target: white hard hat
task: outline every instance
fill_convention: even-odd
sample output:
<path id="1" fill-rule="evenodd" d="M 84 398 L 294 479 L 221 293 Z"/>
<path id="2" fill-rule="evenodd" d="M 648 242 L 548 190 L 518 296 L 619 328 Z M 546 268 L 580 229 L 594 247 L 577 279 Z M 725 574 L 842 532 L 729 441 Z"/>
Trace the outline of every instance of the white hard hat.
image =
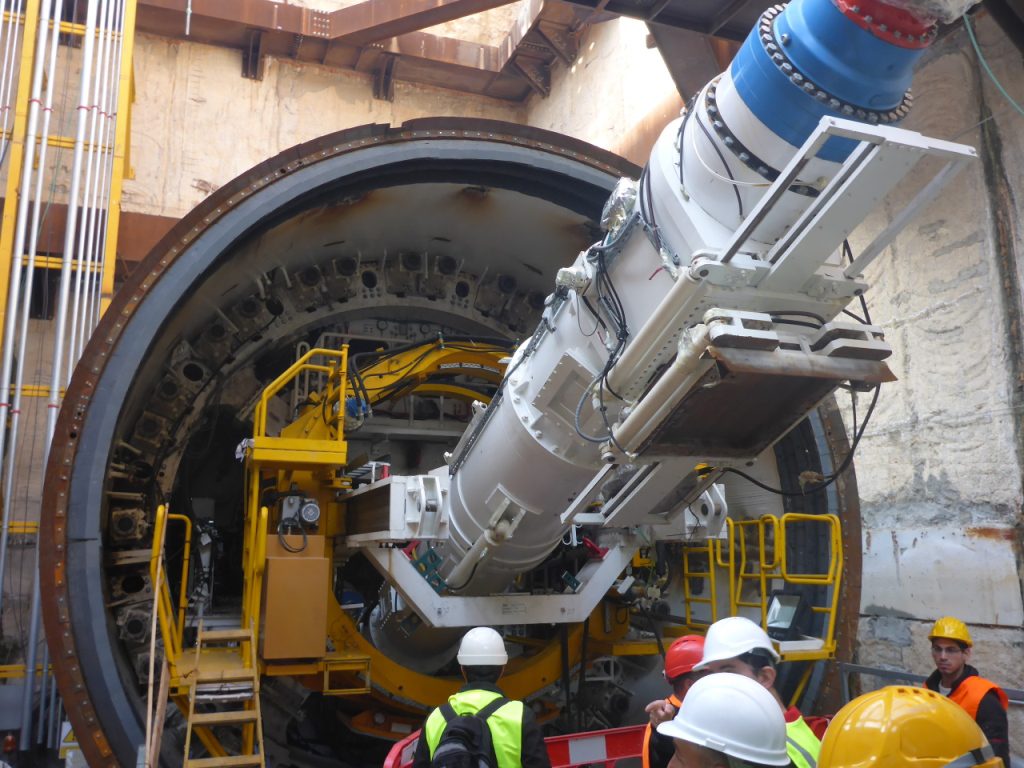
<path id="1" fill-rule="evenodd" d="M 508 658 L 503 639 L 499 633 L 488 627 L 477 627 L 472 629 L 463 636 L 458 652 L 457 659 L 461 666 L 503 666 L 507 663 Z"/>
<path id="2" fill-rule="evenodd" d="M 759 625 L 744 617 L 735 616 L 721 619 L 710 626 L 706 634 L 702 661 L 693 668 L 697 670 L 706 669 L 710 662 L 731 659 L 755 650 L 762 650 L 768 653 L 776 663 L 780 658 L 767 634 Z"/>
<path id="3" fill-rule="evenodd" d="M 680 739 L 751 763 L 774 766 L 787 766 L 791 762 L 787 752 L 785 720 L 778 702 L 763 686 L 748 677 L 732 673 L 716 673 L 698 679 L 688 691 L 674 719 L 657 725 L 657 732 L 671 738 Z"/>

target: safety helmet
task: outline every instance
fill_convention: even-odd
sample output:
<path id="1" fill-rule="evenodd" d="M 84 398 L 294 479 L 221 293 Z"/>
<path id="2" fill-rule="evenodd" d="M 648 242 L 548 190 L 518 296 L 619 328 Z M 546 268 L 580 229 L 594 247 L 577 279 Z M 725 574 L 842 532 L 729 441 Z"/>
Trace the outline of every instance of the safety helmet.
<path id="1" fill-rule="evenodd" d="M 858 697 L 842 708 L 831 721 L 823 738 L 818 765 L 834 768 L 948 768 L 992 768 L 998 768 L 1001 761 L 994 753 L 976 722 L 959 706 L 944 696 L 928 689 L 909 686 L 890 686 Z"/>
<path id="2" fill-rule="evenodd" d="M 702 659 L 705 641 L 703 637 L 698 635 L 687 635 L 678 638 L 672 642 L 665 654 L 664 672 L 667 679 L 671 681 L 680 676 L 689 673 Z"/>
<path id="3" fill-rule="evenodd" d="M 694 669 L 705 669 L 710 662 L 731 659 L 755 650 L 765 650 L 777 663 L 780 658 L 767 634 L 761 627 L 745 617 L 734 616 L 721 619 L 710 626 L 706 635 L 702 660 Z"/>
<path id="4" fill-rule="evenodd" d="M 787 766 L 791 762 L 787 753 L 785 720 L 778 702 L 763 686 L 748 677 L 732 673 L 715 673 L 697 680 L 689 690 L 673 720 L 657 725 L 657 732 L 672 738 L 684 740 L 748 762 L 762 765 Z"/>
<path id="5" fill-rule="evenodd" d="M 929 640 L 933 640 L 937 638 L 952 640 L 964 644 L 969 647 L 974 646 L 966 624 L 955 617 L 947 616 L 937 620 L 928 636 Z"/>
<path id="6" fill-rule="evenodd" d="M 503 666 L 507 663 L 508 658 L 503 639 L 499 633 L 488 627 L 477 627 L 472 629 L 463 636 L 458 652 L 457 659 L 461 666 Z"/>

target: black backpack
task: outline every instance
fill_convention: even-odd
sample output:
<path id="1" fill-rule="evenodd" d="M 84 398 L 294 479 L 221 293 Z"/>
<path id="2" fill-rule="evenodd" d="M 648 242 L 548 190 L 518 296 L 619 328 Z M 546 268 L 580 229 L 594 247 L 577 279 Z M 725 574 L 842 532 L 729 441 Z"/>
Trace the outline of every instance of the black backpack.
<path id="1" fill-rule="evenodd" d="M 500 696 L 473 714 L 458 715 L 447 702 L 439 708 L 446 722 L 445 726 L 431 760 L 431 768 L 497 768 L 497 761 L 487 720 L 492 714 L 510 700 Z"/>

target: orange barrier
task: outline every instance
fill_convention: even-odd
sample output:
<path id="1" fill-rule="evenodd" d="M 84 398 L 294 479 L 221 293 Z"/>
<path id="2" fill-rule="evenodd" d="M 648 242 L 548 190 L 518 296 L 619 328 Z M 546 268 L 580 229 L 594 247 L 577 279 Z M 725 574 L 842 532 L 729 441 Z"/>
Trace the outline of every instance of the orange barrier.
<path id="1" fill-rule="evenodd" d="M 641 757 L 645 724 L 605 730 L 586 732 L 545 738 L 545 742 L 552 768 L 572 768 L 576 766 L 603 764 L 608 768 L 615 766 L 618 760 Z M 383 768 L 411 768 L 420 732 L 416 731 L 394 745 L 385 760 Z"/>

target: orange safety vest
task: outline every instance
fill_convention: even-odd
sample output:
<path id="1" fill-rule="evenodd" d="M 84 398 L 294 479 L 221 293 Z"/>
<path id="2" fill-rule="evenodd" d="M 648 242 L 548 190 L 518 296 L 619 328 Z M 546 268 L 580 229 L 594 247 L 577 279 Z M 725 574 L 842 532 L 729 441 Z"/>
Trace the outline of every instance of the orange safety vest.
<path id="1" fill-rule="evenodd" d="M 990 691 L 995 691 L 1004 710 L 1008 710 L 1008 697 L 998 685 L 991 681 L 978 676 L 973 675 L 963 679 L 957 687 L 949 694 L 948 698 L 957 704 L 969 714 L 972 719 L 976 719 L 981 700 Z"/>
<path id="2" fill-rule="evenodd" d="M 651 724 L 648 721 L 644 734 L 642 752 L 642 760 L 643 768 L 651 768 L 650 761 L 650 743 L 653 731 Z M 671 704 L 678 710 L 681 705 L 681 701 L 673 694 L 668 697 L 667 701 Z"/>

